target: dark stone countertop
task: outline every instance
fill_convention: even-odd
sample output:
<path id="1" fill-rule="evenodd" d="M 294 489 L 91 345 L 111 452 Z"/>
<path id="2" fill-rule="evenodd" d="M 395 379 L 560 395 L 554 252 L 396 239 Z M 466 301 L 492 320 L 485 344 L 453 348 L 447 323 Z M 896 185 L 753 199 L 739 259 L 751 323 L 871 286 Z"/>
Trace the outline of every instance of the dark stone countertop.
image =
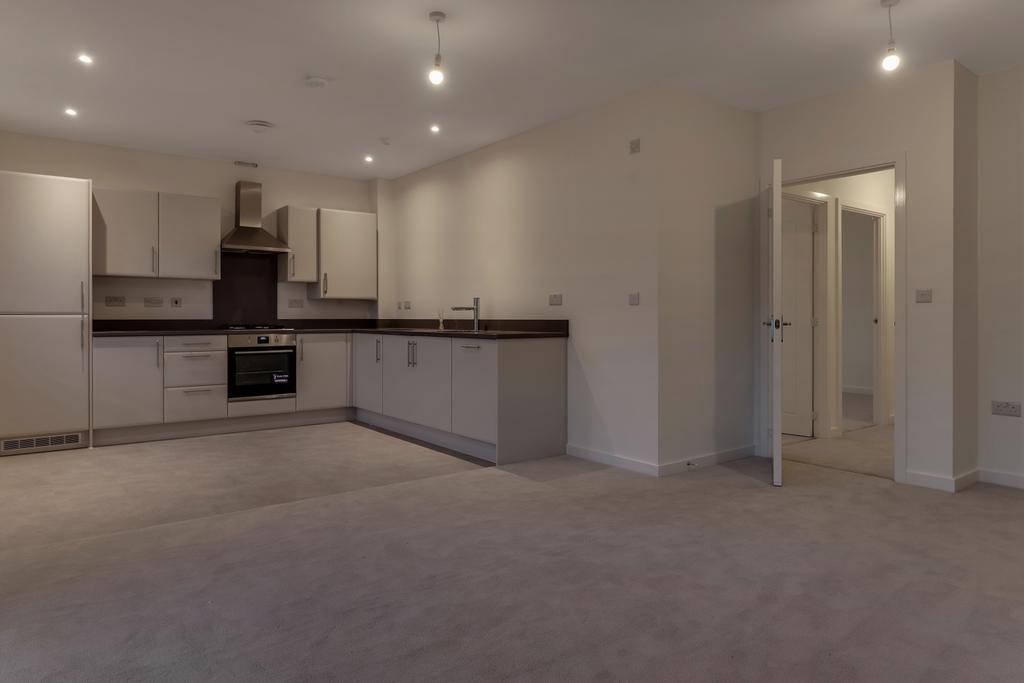
<path id="1" fill-rule="evenodd" d="M 436 321 L 412 320 L 405 321 L 381 320 L 376 327 L 370 320 L 350 321 L 325 321 L 322 327 L 314 326 L 313 321 L 295 321 L 294 327 L 287 321 L 281 321 L 286 330 L 230 330 L 202 325 L 202 321 L 108 321 L 97 321 L 92 334 L 95 338 L 110 337 L 256 334 L 263 333 L 290 332 L 298 334 L 353 333 L 417 336 L 432 336 L 467 339 L 513 339 L 568 338 L 568 320 L 493 320 L 481 321 L 482 330 L 477 333 L 466 327 L 468 320 L 446 321 L 446 330 L 437 330 Z"/>

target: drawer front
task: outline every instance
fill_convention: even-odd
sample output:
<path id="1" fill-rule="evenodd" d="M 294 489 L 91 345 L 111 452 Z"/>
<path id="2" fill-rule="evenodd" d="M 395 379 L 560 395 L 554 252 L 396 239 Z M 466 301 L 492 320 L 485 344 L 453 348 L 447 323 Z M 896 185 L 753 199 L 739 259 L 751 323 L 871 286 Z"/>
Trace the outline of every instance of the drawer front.
<path id="1" fill-rule="evenodd" d="M 228 417 L 236 417 L 253 416 L 296 412 L 296 398 L 271 399 L 228 402 Z"/>
<path id="2" fill-rule="evenodd" d="M 224 384 L 227 382 L 227 351 L 197 351 L 182 353 L 165 353 L 164 382 L 164 387 L 178 387 L 201 386 Z"/>
<path id="3" fill-rule="evenodd" d="M 195 335 L 191 336 L 167 336 L 164 338 L 165 344 L 165 351 L 172 352 L 226 350 L 227 346 L 227 337 L 224 335 Z"/>
<path id="4" fill-rule="evenodd" d="M 457 434 L 490 443 L 497 443 L 498 419 L 498 342 L 491 340 L 469 340 L 456 338 L 452 340 L 452 431 Z"/>
<path id="5" fill-rule="evenodd" d="M 227 418 L 227 385 L 222 385 L 216 386 L 172 388 L 165 389 L 164 402 L 165 422 L 181 422 Z"/>

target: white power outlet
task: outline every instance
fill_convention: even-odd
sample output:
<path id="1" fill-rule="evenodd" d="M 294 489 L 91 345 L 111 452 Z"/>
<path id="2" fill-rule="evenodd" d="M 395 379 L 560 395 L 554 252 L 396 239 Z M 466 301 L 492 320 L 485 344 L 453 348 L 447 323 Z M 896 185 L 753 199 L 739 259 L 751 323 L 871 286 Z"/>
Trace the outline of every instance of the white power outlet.
<path id="1" fill-rule="evenodd" d="M 1005 401 L 991 401 L 991 411 L 993 415 L 1020 418 L 1022 414 L 1021 402 Z"/>

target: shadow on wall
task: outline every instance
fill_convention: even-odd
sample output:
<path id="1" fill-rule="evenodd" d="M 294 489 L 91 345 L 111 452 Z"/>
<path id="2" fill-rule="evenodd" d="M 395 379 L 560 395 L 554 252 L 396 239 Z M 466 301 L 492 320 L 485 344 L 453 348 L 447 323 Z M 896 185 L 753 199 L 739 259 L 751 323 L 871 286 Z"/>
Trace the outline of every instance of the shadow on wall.
<path id="1" fill-rule="evenodd" d="M 709 328 L 714 336 L 715 359 L 714 400 L 714 444 L 717 452 L 749 447 L 754 443 L 755 379 L 755 360 L 757 351 L 758 281 L 757 247 L 758 243 L 757 197 L 717 208 L 715 212 L 715 268 L 714 323 Z M 695 321 L 695 324 L 705 325 L 709 321 Z"/>

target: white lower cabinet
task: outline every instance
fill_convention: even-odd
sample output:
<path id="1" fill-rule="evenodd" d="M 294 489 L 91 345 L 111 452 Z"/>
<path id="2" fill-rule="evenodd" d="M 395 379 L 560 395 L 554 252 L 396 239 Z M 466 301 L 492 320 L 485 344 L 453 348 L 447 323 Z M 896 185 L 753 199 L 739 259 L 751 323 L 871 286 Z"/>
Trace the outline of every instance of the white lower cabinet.
<path id="1" fill-rule="evenodd" d="M 226 418 L 228 413 L 227 406 L 227 385 L 218 385 L 216 386 L 204 386 L 168 388 L 164 389 L 164 422 L 182 422 Z"/>
<path id="2" fill-rule="evenodd" d="M 163 359 L 162 337 L 113 337 L 95 339 L 93 345 L 93 422 L 96 429 L 156 424 L 164 422 Z"/>
<path id="3" fill-rule="evenodd" d="M 382 387 L 383 377 L 383 335 L 357 333 L 353 335 L 352 350 L 352 380 L 353 402 L 356 408 L 377 413 L 383 413 Z"/>
<path id="4" fill-rule="evenodd" d="M 452 354 L 451 369 L 452 379 L 451 408 L 452 432 L 464 436 L 489 443 L 496 443 L 498 436 L 498 342 L 493 340 L 471 340 L 456 338 L 452 340 Z"/>
<path id="5" fill-rule="evenodd" d="M 386 335 L 383 339 L 383 413 L 394 418 L 444 431 L 451 431 L 452 362 L 450 338 Z"/>
<path id="6" fill-rule="evenodd" d="M 349 383 L 349 366 L 351 335 L 343 334 L 323 333 L 325 334 L 302 334 L 298 336 L 296 391 L 296 410 L 303 411 L 347 407 L 351 405 Z"/>

